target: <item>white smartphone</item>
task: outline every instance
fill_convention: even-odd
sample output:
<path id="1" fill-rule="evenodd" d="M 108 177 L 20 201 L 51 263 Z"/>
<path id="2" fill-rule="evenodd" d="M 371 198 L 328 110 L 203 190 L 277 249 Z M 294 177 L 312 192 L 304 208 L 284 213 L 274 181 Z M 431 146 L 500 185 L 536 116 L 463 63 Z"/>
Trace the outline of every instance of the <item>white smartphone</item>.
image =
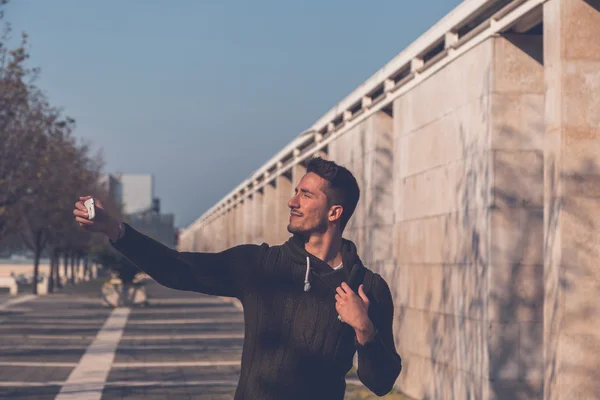
<path id="1" fill-rule="evenodd" d="M 88 212 L 88 218 L 89 220 L 93 220 L 95 217 L 95 205 L 94 200 L 92 197 L 84 202 L 84 204 Z"/>

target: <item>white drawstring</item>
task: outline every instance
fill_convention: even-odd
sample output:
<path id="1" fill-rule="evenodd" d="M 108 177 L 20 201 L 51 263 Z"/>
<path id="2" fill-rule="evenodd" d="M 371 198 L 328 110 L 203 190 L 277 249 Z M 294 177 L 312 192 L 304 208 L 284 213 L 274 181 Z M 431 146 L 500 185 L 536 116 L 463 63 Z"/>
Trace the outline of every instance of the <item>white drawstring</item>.
<path id="1" fill-rule="evenodd" d="M 310 290 L 311 286 L 309 280 L 310 264 L 310 260 L 308 256 L 306 258 L 306 272 L 304 284 L 304 291 L 307 292 Z"/>

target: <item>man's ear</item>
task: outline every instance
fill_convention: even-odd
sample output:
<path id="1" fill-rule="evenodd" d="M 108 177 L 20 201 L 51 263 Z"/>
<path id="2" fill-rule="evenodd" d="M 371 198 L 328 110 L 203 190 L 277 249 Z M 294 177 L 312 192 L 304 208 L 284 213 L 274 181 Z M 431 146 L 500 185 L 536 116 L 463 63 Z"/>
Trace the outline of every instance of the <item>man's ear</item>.
<path id="1" fill-rule="evenodd" d="M 340 205 L 335 205 L 330 208 L 328 218 L 331 222 L 337 221 L 341 218 L 343 211 L 343 207 Z"/>

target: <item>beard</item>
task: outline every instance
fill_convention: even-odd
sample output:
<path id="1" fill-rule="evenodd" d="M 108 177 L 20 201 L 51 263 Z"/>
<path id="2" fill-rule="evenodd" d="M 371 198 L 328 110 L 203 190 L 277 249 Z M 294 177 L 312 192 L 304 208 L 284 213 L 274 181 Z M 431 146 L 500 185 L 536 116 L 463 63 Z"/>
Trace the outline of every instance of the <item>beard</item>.
<path id="1" fill-rule="evenodd" d="M 301 222 L 295 224 L 291 222 L 287 225 L 287 229 L 289 233 L 296 235 L 306 235 L 317 232 L 320 233 L 327 231 L 328 224 L 327 223 L 327 218 L 323 217 L 314 223 L 310 224 L 302 224 L 302 221 L 298 221 Z"/>

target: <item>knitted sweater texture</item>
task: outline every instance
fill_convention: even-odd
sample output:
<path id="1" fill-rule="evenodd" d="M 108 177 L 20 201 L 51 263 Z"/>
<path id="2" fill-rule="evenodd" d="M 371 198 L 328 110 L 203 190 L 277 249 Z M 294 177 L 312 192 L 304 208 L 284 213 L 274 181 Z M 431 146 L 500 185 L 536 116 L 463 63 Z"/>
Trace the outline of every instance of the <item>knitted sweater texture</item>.
<path id="1" fill-rule="evenodd" d="M 358 377 L 366 387 L 380 396 L 390 392 L 401 370 L 401 359 L 395 348 L 392 330 L 393 310 L 392 297 L 388 286 L 382 278 L 364 267 L 352 242 L 344 239 L 342 249 L 343 268 L 335 271 L 326 263 L 306 251 L 302 240 L 294 236 L 282 245 L 239 245 L 218 253 L 180 252 L 167 247 L 124 224 L 125 232 L 121 239 L 111 244 L 129 260 L 159 283 L 170 288 L 221 296 L 238 298 L 243 305 L 245 330 L 240 376 L 234 400 L 311 399 L 343 400 L 345 392 L 345 376 L 351 368 L 354 354 L 358 353 Z M 371 284 L 365 289 L 370 301 L 369 316 L 376 330 L 374 338 L 362 346 L 357 342 L 354 329 L 340 320 L 335 309 L 335 289 L 345 281 L 356 291 L 366 274 L 372 274 Z M 308 263 L 310 290 L 304 290 Z"/>

